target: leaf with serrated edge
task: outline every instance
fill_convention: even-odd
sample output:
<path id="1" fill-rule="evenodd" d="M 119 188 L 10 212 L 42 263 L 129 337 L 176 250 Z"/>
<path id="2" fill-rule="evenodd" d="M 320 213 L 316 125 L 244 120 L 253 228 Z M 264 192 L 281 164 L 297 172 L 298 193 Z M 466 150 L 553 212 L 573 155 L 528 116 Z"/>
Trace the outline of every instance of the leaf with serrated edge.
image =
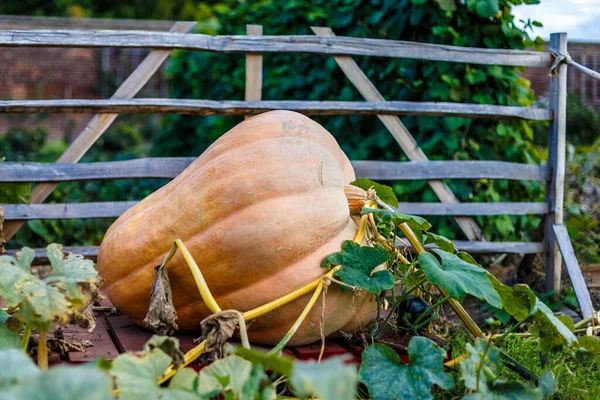
<path id="1" fill-rule="evenodd" d="M 482 268 L 466 262 L 455 255 L 436 249 L 434 250 L 440 257 L 442 262 L 440 263 L 434 255 L 426 252 L 420 253 L 418 257 L 419 263 L 428 280 L 448 292 L 451 297 L 458 300 L 462 300 L 466 294 L 469 294 L 486 301 L 491 305 L 498 308 L 502 308 L 502 303 L 498 294 L 488 278 L 489 273 Z"/>
<path id="2" fill-rule="evenodd" d="M 244 386 L 250 378 L 252 367 L 252 363 L 236 355 L 231 355 L 225 358 L 217 360 L 200 371 L 199 379 L 198 392 L 202 395 L 208 395 L 216 391 L 223 392 L 231 390 L 231 392 L 237 396 L 241 396 Z"/>
<path id="3" fill-rule="evenodd" d="M 37 374 L 33 377 L 29 378 L 22 384 L 14 386 L 6 390 L 0 390 L 0 397 L 4 400 L 41 399 L 113 400 L 114 398 L 112 392 L 112 381 L 109 375 L 97 369 L 84 366 L 73 367 L 59 366 L 51 369 L 47 372 Z"/>
<path id="4" fill-rule="evenodd" d="M 296 362 L 290 379 L 292 387 L 298 395 L 308 398 L 312 395 L 321 400 L 350 400 L 355 398 L 356 387 L 358 379 L 356 367 L 345 363 L 346 357 L 336 357 L 320 362 Z"/>
<path id="5" fill-rule="evenodd" d="M 446 237 L 429 232 L 426 232 L 426 239 L 424 244 L 434 244 L 440 248 L 440 249 L 453 254 L 457 250 L 454 244 L 448 239 Z"/>
<path id="6" fill-rule="evenodd" d="M 395 398 L 396 399 L 416 399 L 427 400 L 432 399 L 431 390 L 434 384 L 441 388 L 447 390 L 452 388 L 454 384 L 452 376 L 444 372 L 443 360 L 446 355 L 445 351 L 437 346 L 432 340 L 424 337 L 415 336 L 410 341 L 408 346 L 409 364 L 404 364 L 396 352 L 389 347 L 382 344 L 374 344 L 363 351 L 363 360 L 359 373 L 360 381 L 366 384 L 370 395 L 374 400 Z"/>
<path id="7" fill-rule="evenodd" d="M 398 207 L 398 201 L 391 187 L 378 183 L 366 178 L 360 178 L 350 183 L 352 185 L 361 188 L 366 191 L 372 188 L 380 199 L 384 202 L 394 207 Z"/>
<path id="8" fill-rule="evenodd" d="M 352 241 L 344 241 L 342 245 L 342 251 L 329 255 L 322 260 L 321 266 L 325 268 L 330 268 L 335 265 L 342 265 L 342 268 L 338 270 L 335 274 L 341 281 L 348 284 L 368 291 L 371 293 L 377 293 L 392 288 L 394 284 L 394 277 L 389 270 L 383 270 L 371 273 L 376 267 L 389 261 L 389 254 L 385 249 L 361 246 Z"/>
<path id="9" fill-rule="evenodd" d="M 162 376 L 167 367 L 172 363 L 173 359 L 158 347 L 155 347 L 148 351 L 125 353 L 118 356 L 113 362 L 110 372 L 115 378 L 116 383 L 119 390 L 119 398 L 124 400 L 133 399 L 159 399 L 197 399 L 199 394 L 185 390 L 180 385 L 176 389 L 162 388 L 156 383 L 158 378 Z M 154 338 L 155 342 L 161 341 Z"/>
<path id="10" fill-rule="evenodd" d="M 533 314 L 534 324 L 530 329 L 536 336 L 540 337 L 540 349 L 544 351 L 548 351 L 550 347 L 564 343 L 571 345 L 578 340 L 568 327 L 555 316 L 551 309 L 546 306 L 533 292 L 527 285 L 519 284 L 515 286 L 515 290 L 525 294 L 530 298 L 531 310 Z"/>

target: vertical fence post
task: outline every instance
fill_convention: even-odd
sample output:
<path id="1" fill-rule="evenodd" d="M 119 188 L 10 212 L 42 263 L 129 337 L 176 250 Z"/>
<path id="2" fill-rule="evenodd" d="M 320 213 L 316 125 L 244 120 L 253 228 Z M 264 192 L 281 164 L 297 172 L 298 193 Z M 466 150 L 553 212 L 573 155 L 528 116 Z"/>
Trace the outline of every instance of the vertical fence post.
<path id="1" fill-rule="evenodd" d="M 262 54 L 248 53 L 246 56 L 246 69 L 245 92 L 245 101 L 260 101 L 262 97 Z M 263 32 L 263 28 L 262 25 L 246 25 L 246 32 L 248 36 L 261 36 Z M 250 116 L 246 116 L 247 119 Z"/>
<path id="2" fill-rule="evenodd" d="M 563 212 L 565 165 L 566 137 L 567 64 L 563 63 L 558 68 L 557 72 L 550 77 L 549 108 L 553 113 L 553 120 L 550 121 L 548 141 L 548 165 L 552 172 L 551 179 L 547 185 L 546 200 L 549 204 L 550 210 L 546 222 L 545 248 L 546 252 L 546 289 L 560 291 L 562 261 L 558 246 L 553 231 L 553 224 L 563 225 Z M 567 54 L 567 33 L 553 33 L 550 37 L 550 50 L 562 54 Z"/>

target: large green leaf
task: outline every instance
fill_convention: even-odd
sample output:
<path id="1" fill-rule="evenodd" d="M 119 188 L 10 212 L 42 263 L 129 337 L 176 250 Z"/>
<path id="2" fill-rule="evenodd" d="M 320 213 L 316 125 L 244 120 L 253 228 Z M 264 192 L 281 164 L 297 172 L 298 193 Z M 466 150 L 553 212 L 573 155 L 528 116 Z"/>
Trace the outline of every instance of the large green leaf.
<path id="1" fill-rule="evenodd" d="M 453 299 L 462 300 L 466 294 L 469 294 L 486 301 L 491 305 L 498 308 L 502 308 L 502 303 L 498 294 L 488 278 L 489 273 L 482 268 L 464 261 L 456 255 L 441 250 L 435 249 L 441 260 L 441 264 L 433 254 L 425 252 L 419 254 L 418 258 L 419 264 L 429 281 L 444 289 Z"/>
<path id="2" fill-rule="evenodd" d="M 521 321 L 527 317 L 531 311 L 532 306 L 530 297 L 525 293 L 520 291 L 516 291 L 500 282 L 492 275 L 488 275 L 488 277 L 500 297 L 502 303 L 502 307 L 504 310 L 518 321 Z"/>
<path id="3" fill-rule="evenodd" d="M 17 308 L 16 317 L 23 322 L 33 325 L 36 329 L 47 330 L 54 325 L 64 325 L 70 321 L 75 320 L 79 321 L 85 319 L 88 326 L 93 325 L 93 319 L 91 313 L 91 298 L 96 295 L 99 284 L 98 274 L 91 261 L 85 260 L 80 256 L 70 255 L 65 259 L 60 245 L 52 244 L 47 247 L 47 253 L 52 265 L 51 275 L 42 280 L 30 273 L 30 265 L 34 257 L 34 251 L 26 247 L 18 253 L 16 258 L 6 256 L 0 257 L 0 295 L 4 300 L 7 306 Z M 83 318 L 79 318 L 85 313 L 89 314 Z"/>
<path id="4" fill-rule="evenodd" d="M 0 366 L 4 366 L 0 370 L 0 389 L 6 388 L 23 382 L 27 382 L 41 373 L 41 372 L 29 357 L 20 349 L 4 349 L 0 351 Z M 7 366 L 11 366 L 8 369 Z M 4 398 L 1 395 L 0 398 Z"/>
<path id="5" fill-rule="evenodd" d="M 500 11 L 499 4 L 498 0 L 467 0 L 467 5 L 470 10 L 476 12 L 479 16 L 483 18 L 487 18 L 491 17 L 495 15 Z"/>
<path id="6" fill-rule="evenodd" d="M 4 400 L 21 400 L 25 399 L 32 400 L 58 399 L 65 400 L 112 400 L 112 381 L 109 375 L 97 369 L 91 368 L 85 366 L 73 367 L 60 366 L 51 369 L 47 372 L 43 373 L 39 373 L 34 376 L 29 376 L 23 383 L 11 387 L 5 390 L 0 390 L 0 398 Z"/>
<path id="7" fill-rule="evenodd" d="M 156 399 L 180 399 L 185 400 L 198 399 L 198 394 L 190 390 L 191 388 L 185 386 L 184 383 L 189 381 L 188 376 L 180 377 L 173 388 L 162 388 L 156 382 L 159 377 L 161 377 L 166 369 L 173 361 L 174 359 L 158 347 L 152 347 L 151 350 L 133 353 L 125 353 L 118 356 L 113 362 L 110 372 L 115 378 L 120 398 L 124 400 L 131 399 L 143 399 L 147 400 Z M 161 342 L 160 338 L 153 337 L 152 341 L 155 343 Z M 169 339 L 176 341 L 173 337 Z"/>
<path id="8" fill-rule="evenodd" d="M 534 323 L 530 328 L 531 332 L 540 338 L 540 350 L 544 351 L 548 351 L 553 348 L 564 344 L 571 345 L 576 343 L 577 339 L 569 327 L 564 324 L 558 317 L 554 315 L 553 311 L 540 300 L 527 285 L 521 284 L 517 284 L 514 289 L 519 295 L 529 297 L 530 310 Z"/>
<path id="9" fill-rule="evenodd" d="M 356 367 L 345 363 L 343 358 L 342 357 L 331 358 L 320 363 L 312 362 L 296 362 L 290 380 L 295 393 L 306 398 L 313 396 L 322 400 L 351 400 L 355 398 L 356 387 L 358 379 Z"/>
<path id="10" fill-rule="evenodd" d="M 0 350 L 11 349 L 20 349 L 20 341 L 19 337 L 6 326 L 0 322 Z"/>
<path id="11" fill-rule="evenodd" d="M 366 384 L 370 395 L 374 400 L 401 399 L 432 399 L 431 390 L 434 384 L 445 390 L 452 388 L 454 384 L 452 376 L 444 372 L 443 359 L 447 353 L 428 338 L 416 336 L 410 340 L 408 348 L 409 364 L 404 364 L 396 352 L 389 347 L 382 344 L 374 344 L 363 351 L 363 360 L 359 374 L 360 381 Z"/>
<path id="12" fill-rule="evenodd" d="M 389 261 L 389 254 L 385 249 L 361 246 L 352 241 L 347 240 L 342 243 L 342 252 L 337 252 L 329 255 L 322 260 L 321 265 L 324 268 L 330 268 L 337 265 L 342 265 L 341 269 L 337 271 L 335 275 L 343 282 L 368 291 L 372 293 L 379 293 L 385 290 L 393 288 L 394 282 L 394 276 L 389 270 L 383 270 L 372 273 L 375 268 Z"/>
<path id="13" fill-rule="evenodd" d="M 394 207 L 398 207 L 398 201 L 396 197 L 392 188 L 388 186 L 378 183 L 366 178 L 360 178 L 350 183 L 352 185 L 361 188 L 366 191 L 372 188 L 375 192 L 378 197 L 384 202 Z"/>
<path id="14" fill-rule="evenodd" d="M 200 371 L 198 391 L 201 395 L 207 396 L 212 395 L 216 392 L 219 393 L 231 391 L 237 398 L 241 398 L 245 384 L 250 380 L 252 368 L 252 363 L 236 355 L 231 355 L 221 359 L 217 360 Z"/>
<path id="15" fill-rule="evenodd" d="M 446 237 L 429 232 L 426 232 L 426 239 L 424 244 L 434 244 L 440 248 L 440 249 L 450 253 L 455 253 L 457 250 L 454 244 L 448 239 Z"/>

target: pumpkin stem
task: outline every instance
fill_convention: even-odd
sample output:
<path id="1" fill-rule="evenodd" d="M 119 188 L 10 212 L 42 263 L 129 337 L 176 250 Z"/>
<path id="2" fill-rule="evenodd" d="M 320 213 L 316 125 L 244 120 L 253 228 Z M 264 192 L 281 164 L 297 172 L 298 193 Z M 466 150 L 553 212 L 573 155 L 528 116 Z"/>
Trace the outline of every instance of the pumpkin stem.
<path id="1" fill-rule="evenodd" d="M 344 192 L 347 200 L 350 213 L 351 216 L 357 216 L 361 214 L 361 210 L 366 206 L 367 206 L 369 202 L 374 201 L 375 197 L 375 192 L 372 190 L 366 191 L 359 187 L 351 185 L 345 185 L 344 188 Z"/>
<path id="2" fill-rule="evenodd" d="M 203 301 L 212 313 L 216 313 L 222 311 L 213 296 L 197 264 L 189 252 L 189 251 L 181 239 L 175 239 L 168 254 L 162 263 L 163 267 L 175 254 L 178 247 L 192 274 L 197 287 Z"/>

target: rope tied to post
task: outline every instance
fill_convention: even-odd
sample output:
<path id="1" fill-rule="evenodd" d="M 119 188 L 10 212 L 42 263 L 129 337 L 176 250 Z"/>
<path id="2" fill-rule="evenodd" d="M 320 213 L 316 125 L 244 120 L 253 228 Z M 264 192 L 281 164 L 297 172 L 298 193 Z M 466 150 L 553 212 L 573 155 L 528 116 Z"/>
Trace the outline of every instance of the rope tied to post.
<path id="1" fill-rule="evenodd" d="M 574 61 L 571 56 L 567 53 L 563 54 L 550 49 L 550 53 L 554 58 L 554 62 L 550 68 L 549 75 L 553 76 L 557 74 L 559 69 L 559 66 L 564 63 L 564 64 L 572 66 L 583 73 L 588 75 L 595 79 L 600 80 L 600 73 L 584 66 Z"/>
<path id="2" fill-rule="evenodd" d="M 567 53 L 565 54 L 552 50 L 550 50 L 550 54 L 554 57 L 554 61 L 551 67 L 550 68 L 549 75 L 552 76 L 556 75 L 558 72 L 558 67 L 563 63 L 564 63 L 568 65 L 572 65 L 573 63 L 572 57 Z"/>

